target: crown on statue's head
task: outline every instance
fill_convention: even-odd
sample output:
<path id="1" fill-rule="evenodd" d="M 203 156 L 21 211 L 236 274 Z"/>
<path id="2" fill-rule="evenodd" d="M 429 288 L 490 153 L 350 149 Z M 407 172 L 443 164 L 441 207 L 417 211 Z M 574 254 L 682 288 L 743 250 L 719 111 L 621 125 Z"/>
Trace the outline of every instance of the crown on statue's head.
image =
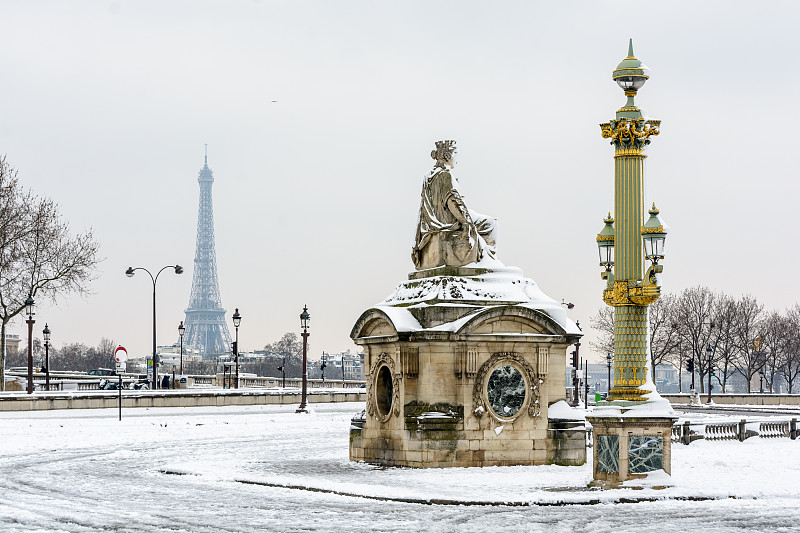
<path id="1" fill-rule="evenodd" d="M 431 157 L 437 162 L 436 166 L 440 166 L 444 167 L 445 163 L 452 160 L 453 155 L 456 150 L 456 140 L 440 140 L 442 141 L 435 141 L 436 149 L 431 152 Z"/>

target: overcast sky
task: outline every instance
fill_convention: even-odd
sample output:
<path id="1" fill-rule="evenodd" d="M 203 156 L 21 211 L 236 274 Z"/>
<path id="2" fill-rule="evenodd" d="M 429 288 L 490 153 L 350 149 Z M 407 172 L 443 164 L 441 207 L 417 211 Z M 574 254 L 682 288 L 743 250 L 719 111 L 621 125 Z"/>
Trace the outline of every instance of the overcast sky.
<path id="1" fill-rule="evenodd" d="M 127 347 L 132 357 L 149 353 L 151 341 L 151 285 L 146 275 L 124 276 L 127 266 L 155 269 L 177 263 L 187 267 L 182 277 L 165 272 L 158 281 L 158 343 L 175 342 L 191 289 L 199 189 L 197 181 L 206 142 L 215 180 L 213 193 L 220 290 L 228 318 L 239 307 L 241 349 L 256 349 L 299 327 L 299 314 L 306 303 L 312 316 L 311 356 L 354 347 L 348 334 L 362 311 L 386 298 L 413 268 L 411 258 L 422 176 L 433 166 L 429 154 L 436 139 L 457 139 L 459 148 L 457 173 L 469 207 L 500 219 L 498 256 L 505 264 L 521 267 L 550 297 L 575 303 L 570 315 L 588 330 L 589 317 L 604 305 L 595 238 L 613 204 L 613 151 L 599 129 L 626 100 L 610 76 L 633 37 L 636 56 L 651 68 L 651 77 L 636 100 L 650 117 L 662 120 L 662 132 L 648 148 L 646 199 L 656 202 L 670 228 L 662 282 L 667 293 L 702 284 L 737 296 L 747 292 L 777 311 L 800 301 L 796 272 L 800 254 L 797 238 L 798 170 L 800 3 L 795 1 L 549 2 L 195 1 L 35 2 L 6 0 L 0 6 L 0 149 L 33 192 L 54 198 L 75 230 L 93 227 L 104 258 L 90 296 L 40 303 L 35 332 L 49 324 L 55 346 L 77 341 L 92 345 L 105 336 Z M 9 331 L 23 336 L 23 320 L 17 320 Z"/>

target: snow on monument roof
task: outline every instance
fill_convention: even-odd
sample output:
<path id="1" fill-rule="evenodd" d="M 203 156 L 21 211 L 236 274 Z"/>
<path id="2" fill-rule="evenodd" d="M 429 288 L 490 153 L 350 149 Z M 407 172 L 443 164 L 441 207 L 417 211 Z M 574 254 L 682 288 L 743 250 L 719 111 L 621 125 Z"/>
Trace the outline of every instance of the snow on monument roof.
<path id="1" fill-rule="evenodd" d="M 398 332 L 412 332 L 424 329 L 409 309 L 428 305 L 484 308 L 502 305 L 515 305 L 544 313 L 557 324 L 569 335 L 583 335 L 579 327 L 568 317 L 565 309 L 555 300 L 544 294 L 532 279 L 524 277 L 521 270 L 515 267 L 506 267 L 482 274 L 466 276 L 436 276 L 402 282 L 389 297 L 374 307 L 387 314 Z M 471 314 L 457 320 L 431 328 L 435 330 L 456 332 L 476 315 Z"/>

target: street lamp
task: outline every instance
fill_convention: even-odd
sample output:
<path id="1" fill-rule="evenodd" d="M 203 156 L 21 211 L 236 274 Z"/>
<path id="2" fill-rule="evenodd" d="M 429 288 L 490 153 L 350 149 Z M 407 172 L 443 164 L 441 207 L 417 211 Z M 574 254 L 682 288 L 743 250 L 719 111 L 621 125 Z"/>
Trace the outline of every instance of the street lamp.
<path id="1" fill-rule="evenodd" d="M 153 286 L 153 325 L 152 329 L 153 373 L 153 389 L 158 389 L 159 385 L 157 374 L 158 361 L 156 339 L 156 285 L 159 275 L 165 270 L 169 268 L 174 269 L 175 274 L 183 274 L 183 268 L 179 265 L 169 265 L 162 267 L 154 277 L 148 269 L 141 267 L 129 267 L 125 273 L 128 277 L 133 277 L 136 270 L 144 270 L 151 278 Z"/>
<path id="2" fill-rule="evenodd" d="M 181 377 L 183 374 L 183 340 L 185 332 L 185 327 L 182 320 L 178 326 L 178 330 L 180 338 L 180 371 Z"/>
<path id="3" fill-rule="evenodd" d="M 649 77 L 646 67 L 634 56 L 632 41 L 629 45 L 628 55 L 614 70 L 612 77 L 623 90 L 627 99 L 626 104 L 617 111 L 614 119 L 600 125 L 602 138 L 609 140 L 614 147 L 614 182 L 615 186 L 614 215 L 604 219 L 604 227 L 596 238 L 600 256 L 600 265 L 605 268 L 600 277 L 607 281 L 603 293 L 603 301 L 614 309 L 614 383 L 608 399 L 639 402 L 646 401 L 646 387 L 649 356 L 647 326 L 648 306 L 658 300 L 661 291 L 657 276 L 664 268 L 657 262 L 664 257 L 663 246 L 666 231 L 655 207 L 650 210 L 651 219 L 644 224 L 644 198 L 645 150 L 653 137 L 659 135 L 660 121 L 645 118 L 633 99 Z M 645 273 L 645 259 L 653 262 Z"/>
<path id="4" fill-rule="evenodd" d="M 708 364 L 708 393 L 707 404 L 712 404 L 712 398 L 711 389 L 712 387 L 711 383 L 711 379 L 713 374 L 713 349 L 711 345 L 707 345 L 706 352 Z"/>
<path id="5" fill-rule="evenodd" d="M 46 354 L 45 363 L 46 385 L 46 390 L 49 391 L 50 389 L 50 379 L 49 372 L 50 368 L 49 361 L 49 349 L 51 333 L 47 323 L 43 331 L 43 336 Z"/>
<path id="6" fill-rule="evenodd" d="M 236 374 L 235 381 L 235 387 L 233 388 L 239 389 L 239 374 L 238 351 L 238 329 L 241 322 L 241 316 L 238 311 L 238 308 L 236 308 L 234 314 L 232 315 L 232 319 L 235 329 L 234 353 L 235 361 Z"/>
<path id="7" fill-rule="evenodd" d="M 32 344 L 32 336 L 33 326 L 36 321 L 32 318 L 35 314 L 35 305 L 31 292 L 25 302 L 25 312 L 28 316 L 26 322 L 28 325 L 28 358 L 27 381 L 27 393 L 32 395 L 33 389 L 33 367 Z"/>
<path id="8" fill-rule="evenodd" d="M 608 391 L 609 393 L 612 385 L 611 378 L 611 370 L 613 359 L 612 353 L 608 353 L 606 357 L 607 364 L 608 370 Z"/>
<path id="9" fill-rule="evenodd" d="M 572 365 L 574 369 L 572 377 L 573 379 L 573 385 L 574 389 L 572 401 L 570 405 L 574 407 L 578 405 L 579 401 L 579 379 L 577 370 L 579 359 L 580 338 L 579 337 L 575 344 L 575 350 L 570 353 L 573 357 Z M 562 298 L 561 306 L 563 304 L 569 311 L 575 307 L 573 303 L 567 302 Z M 580 328 L 578 321 L 576 325 Z"/>
<path id="10" fill-rule="evenodd" d="M 310 318 L 311 318 L 307 308 L 304 304 L 304 309 L 300 316 L 301 324 L 303 331 L 301 334 L 303 341 L 302 370 L 302 388 L 301 403 L 296 412 L 299 413 L 307 413 L 306 407 L 307 393 L 307 370 L 306 366 L 307 350 L 307 340 L 309 335 L 308 331 Z"/>

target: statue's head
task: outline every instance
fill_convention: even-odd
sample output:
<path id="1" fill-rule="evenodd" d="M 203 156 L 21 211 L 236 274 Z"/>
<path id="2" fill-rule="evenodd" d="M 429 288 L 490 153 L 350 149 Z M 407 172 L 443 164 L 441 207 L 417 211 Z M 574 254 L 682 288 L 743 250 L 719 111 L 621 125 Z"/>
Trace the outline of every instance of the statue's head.
<path id="1" fill-rule="evenodd" d="M 453 168 L 455 164 L 456 140 L 443 140 L 441 141 L 436 141 L 436 149 L 431 152 L 431 157 L 436 161 L 435 168 L 440 168 L 444 169 L 447 167 Z"/>

